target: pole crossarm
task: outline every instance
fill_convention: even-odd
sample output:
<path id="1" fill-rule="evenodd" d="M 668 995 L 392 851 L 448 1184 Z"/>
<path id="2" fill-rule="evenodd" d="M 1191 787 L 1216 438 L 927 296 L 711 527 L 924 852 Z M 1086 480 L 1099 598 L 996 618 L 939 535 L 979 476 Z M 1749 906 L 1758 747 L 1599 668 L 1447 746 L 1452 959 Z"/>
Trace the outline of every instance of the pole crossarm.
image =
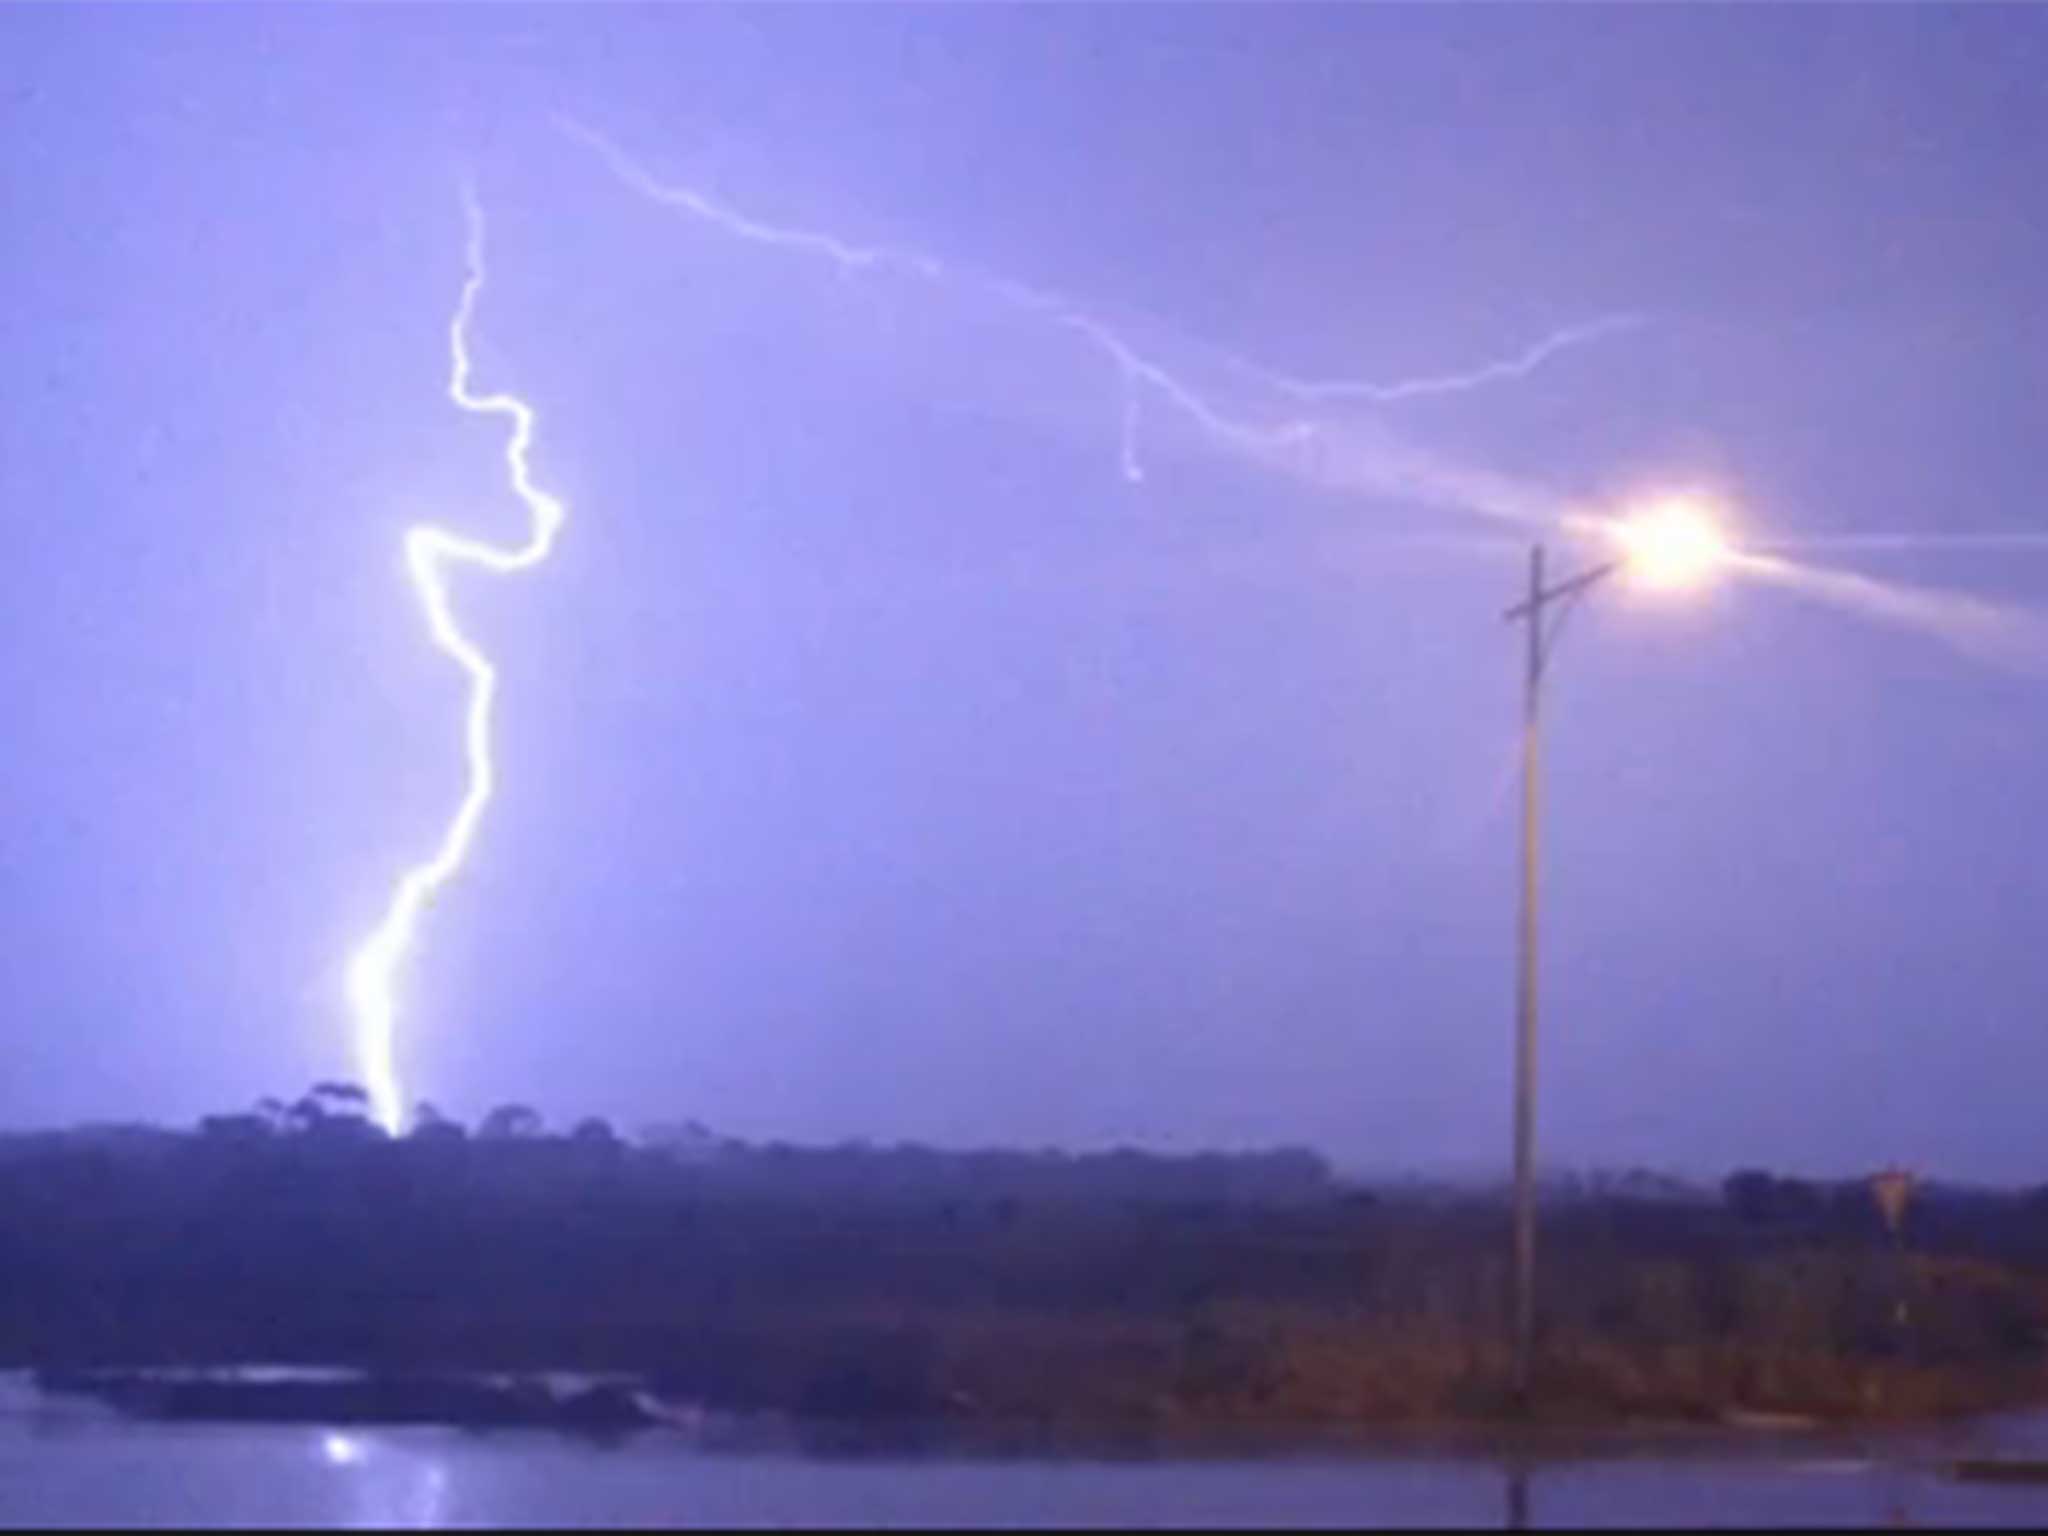
<path id="1" fill-rule="evenodd" d="M 1558 600 L 1581 592 L 1615 573 L 1621 562 L 1608 561 L 1538 592 L 1504 611 L 1504 621 L 1513 622 L 1524 618 L 1534 611 L 1547 606 Z"/>
<path id="2" fill-rule="evenodd" d="M 1619 568 L 1620 561 L 1607 561 L 1549 587 L 1534 586 L 1529 597 L 1505 611 L 1504 620 L 1511 623 L 1527 621 L 1531 628 L 1531 687 L 1535 687 L 1546 668 L 1558 632 L 1580 598 Z M 1553 607 L 1557 612 L 1545 627 L 1545 613 Z"/>

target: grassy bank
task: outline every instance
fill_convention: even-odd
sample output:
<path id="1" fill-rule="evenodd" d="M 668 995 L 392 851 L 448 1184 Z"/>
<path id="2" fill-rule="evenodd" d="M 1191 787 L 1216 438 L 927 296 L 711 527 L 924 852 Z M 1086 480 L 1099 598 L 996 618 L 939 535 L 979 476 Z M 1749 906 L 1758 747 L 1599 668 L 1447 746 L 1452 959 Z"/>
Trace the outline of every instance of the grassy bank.
<path id="1" fill-rule="evenodd" d="M 637 1372 L 710 1407 L 845 1419 L 1175 1429 L 1460 1424 L 1503 1415 L 1506 1210 L 1488 1198 L 1347 1189 L 1304 1153 L 1253 1159 L 1069 1158 L 781 1148 L 635 1149 L 608 1137 L 384 1140 L 362 1129 L 30 1138 L 0 1145 L 0 1360 L 11 1364 L 304 1362 L 388 1368 Z M 1537 1410 L 1558 1422 L 1717 1421 L 1732 1413 L 1793 1414 L 1840 1424 L 1956 1414 L 2048 1397 L 2048 1207 L 2038 1197 L 1927 1193 L 1896 1245 L 1862 1191 L 1750 1182 L 1725 1196 L 1585 1194 L 1552 1200 L 1544 1220 Z"/>

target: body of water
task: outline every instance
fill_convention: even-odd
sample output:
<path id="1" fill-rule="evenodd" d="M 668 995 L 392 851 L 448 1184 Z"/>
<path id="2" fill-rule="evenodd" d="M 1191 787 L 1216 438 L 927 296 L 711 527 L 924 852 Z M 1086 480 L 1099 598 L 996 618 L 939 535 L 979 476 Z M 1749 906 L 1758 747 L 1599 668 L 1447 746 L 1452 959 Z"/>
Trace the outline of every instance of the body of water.
<path id="1" fill-rule="evenodd" d="M 2048 1487 L 1959 1482 L 1949 1469 L 1959 1455 L 2048 1455 L 2048 1418 L 2010 1420 L 1950 1433 L 1871 1440 L 1752 1439 L 1618 1440 L 1568 1451 L 1378 1445 L 1351 1452 L 1188 1458 L 899 1453 L 821 1454 L 786 1443 L 723 1447 L 702 1435 L 655 1431 L 605 1446 L 543 1433 L 480 1433 L 433 1428 L 358 1431 L 276 1426 L 155 1425 L 125 1420 L 82 1403 L 43 1399 L 19 1385 L 0 1403 L 0 1520 L 9 1525 L 614 1526 L 854 1526 L 909 1527 L 1509 1525 L 2024 1526 L 2048 1525 Z"/>

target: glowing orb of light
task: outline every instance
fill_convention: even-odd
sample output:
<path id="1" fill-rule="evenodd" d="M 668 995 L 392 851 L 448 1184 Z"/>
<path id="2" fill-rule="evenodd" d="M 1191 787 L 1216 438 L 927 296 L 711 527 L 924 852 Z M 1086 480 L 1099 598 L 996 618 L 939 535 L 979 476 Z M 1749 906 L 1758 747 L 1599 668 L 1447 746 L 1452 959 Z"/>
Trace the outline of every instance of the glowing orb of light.
<path id="1" fill-rule="evenodd" d="M 360 1442 L 344 1434 L 330 1432 L 323 1435 L 321 1443 L 322 1455 L 329 1465 L 336 1467 L 349 1467 L 359 1463 L 363 1456 L 363 1448 Z"/>
<path id="2" fill-rule="evenodd" d="M 1614 523 L 1613 532 L 1620 545 L 1623 571 L 1640 586 L 1667 591 L 1699 586 L 1713 577 L 1735 554 L 1710 506 L 1695 497 L 1680 496 L 1661 499 Z"/>

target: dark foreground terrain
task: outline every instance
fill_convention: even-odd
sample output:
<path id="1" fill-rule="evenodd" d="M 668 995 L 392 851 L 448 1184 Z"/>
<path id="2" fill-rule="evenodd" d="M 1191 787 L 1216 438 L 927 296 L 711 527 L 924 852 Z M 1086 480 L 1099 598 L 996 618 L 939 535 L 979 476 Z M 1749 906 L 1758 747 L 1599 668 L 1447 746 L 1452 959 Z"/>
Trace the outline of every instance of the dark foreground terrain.
<path id="1" fill-rule="evenodd" d="M 79 1385 L 79 1370 L 265 1362 L 355 1366 L 382 1380 L 439 1380 L 467 1372 L 575 1371 L 627 1375 L 668 1401 L 814 1417 L 1176 1427 L 1444 1423 L 1502 1412 L 1506 1209 L 1497 1197 L 1413 1187 L 1364 1189 L 1340 1183 L 1312 1153 L 1176 1158 L 742 1146 L 693 1132 L 628 1146 L 595 1121 L 551 1137 L 523 1110 L 495 1113 L 474 1137 L 438 1119 L 400 1141 L 382 1137 L 333 1090 L 289 1109 L 211 1120 L 195 1133 L 105 1129 L 0 1140 L 0 1365 L 33 1366 Z M 1747 1412 L 1848 1420 L 1930 1416 L 2048 1398 L 2048 1192 L 1918 1191 L 1895 1240 L 1863 1182 L 1820 1186 L 1747 1172 L 1708 1192 L 1639 1177 L 1550 1190 L 1543 1220 L 1539 1404 L 1563 1419 L 1719 1419 Z"/>

